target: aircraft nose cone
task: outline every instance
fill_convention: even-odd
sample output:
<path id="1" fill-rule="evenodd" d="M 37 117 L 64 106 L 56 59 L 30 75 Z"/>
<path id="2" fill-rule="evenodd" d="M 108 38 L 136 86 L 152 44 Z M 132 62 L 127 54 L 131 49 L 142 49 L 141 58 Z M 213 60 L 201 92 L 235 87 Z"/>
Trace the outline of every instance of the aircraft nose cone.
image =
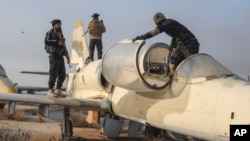
<path id="1" fill-rule="evenodd" d="M 10 94 L 14 93 L 17 93 L 17 91 L 14 85 L 9 79 L 5 78 L 0 78 L 0 92 L 5 93 L 12 93 Z"/>

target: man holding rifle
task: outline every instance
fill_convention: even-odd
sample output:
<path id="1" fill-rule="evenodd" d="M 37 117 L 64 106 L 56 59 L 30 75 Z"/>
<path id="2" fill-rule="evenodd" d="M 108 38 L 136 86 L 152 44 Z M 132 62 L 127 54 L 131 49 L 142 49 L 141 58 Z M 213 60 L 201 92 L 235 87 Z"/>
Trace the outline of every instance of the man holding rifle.
<path id="1" fill-rule="evenodd" d="M 106 28 L 105 28 L 103 20 L 99 20 L 99 16 L 101 16 L 97 13 L 94 13 L 92 16 L 93 19 L 89 22 L 88 27 L 87 33 L 86 31 L 84 34 L 89 33 L 90 40 L 89 49 L 89 57 L 90 61 L 93 61 L 94 59 L 94 54 L 95 46 L 96 46 L 98 54 L 98 59 L 101 59 L 102 57 L 102 51 L 103 47 L 102 42 L 102 34 L 106 32 Z"/>
<path id="2" fill-rule="evenodd" d="M 57 19 L 56 19 L 51 22 L 53 28 L 46 33 L 45 39 L 44 41 L 45 45 L 45 49 L 49 55 L 50 68 L 49 71 L 49 79 L 48 84 L 49 88 L 48 95 L 50 97 L 62 97 L 61 88 L 65 79 L 65 74 L 66 72 L 65 67 L 64 60 L 63 56 L 65 56 L 69 65 L 70 61 L 68 53 L 68 52 L 65 45 L 65 40 L 62 33 L 61 24 L 61 20 Z M 54 90 L 55 82 L 57 81 L 55 89 Z"/>

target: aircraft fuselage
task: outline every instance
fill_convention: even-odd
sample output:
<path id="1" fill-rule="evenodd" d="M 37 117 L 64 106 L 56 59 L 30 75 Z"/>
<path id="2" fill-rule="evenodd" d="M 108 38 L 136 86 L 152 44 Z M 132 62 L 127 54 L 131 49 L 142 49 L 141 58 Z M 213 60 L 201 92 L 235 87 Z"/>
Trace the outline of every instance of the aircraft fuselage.
<path id="1" fill-rule="evenodd" d="M 159 91 L 145 92 L 136 92 L 117 87 L 114 91 L 115 94 L 111 98 L 113 110 L 117 115 L 128 119 L 135 120 L 142 123 L 146 123 L 152 126 L 192 136 L 203 139 L 212 140 L 229 140 L 229 128 L 231 124 L 250 124 L 250 111 L 246 108 L 250 106 L 250 86 L 247 82 L 235 77 L 229 77 L 227 78 L 221 78 L 205 81 L 201 79 L 200 82 L 194 81 L 195 82 L 190 81 L 187 85 L 182 85 L 176 82 L 181 80 L 175 79 L 169 87 Z"/>

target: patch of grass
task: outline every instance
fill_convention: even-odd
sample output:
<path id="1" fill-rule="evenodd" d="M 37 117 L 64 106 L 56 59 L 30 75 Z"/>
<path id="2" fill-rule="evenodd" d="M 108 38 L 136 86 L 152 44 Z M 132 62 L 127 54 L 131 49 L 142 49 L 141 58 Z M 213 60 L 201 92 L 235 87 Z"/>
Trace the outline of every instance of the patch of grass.
<path id="1" fill-rule="evenodd" d="M 37 114 L 37 121 L 40 122 L 44 122 L 43 116 L 39 114 Z"/>
<path id="2" fill-rule="evenodd" d="M 4 110 L 3 108 L 1 115 L 2 113 L 1 119 L 9 119 L 7 118 L 13 119 L 19 121 L 25 121 L 25 119 L 26 119 L 24 110 L 18 109 L 17 108 L 14 115 L 9 115 L 8 110 L 6 107 Z"/>
<path id="3" fill-rule="evenodd" d="M 84 127 L 85 126 L 86 128 L 87 123 L 85 119 L 81 117 L 78 117 L 73 114 L 71 114 L 70 117 L 70 119 L 72 123 L 73 127 Z"/>
<path id="4" fill-rule="evenodd" d="M 19 129 L 11 129 L 6 127 L 2 127 L 1 129 L 0 127 L 0 141 L 30 141 L 31 139 L 31 133 L 26 131 L 22 131 L 19 127 Z"/>
<path id="5" fill-rule="evenodd" d="M 90 124 L 86 121 L 86 117 L 84 113 L 83 112 L 83 111 L 78 112 L 81 114 L 77 114 L 77 112 L 73 110 L 70 112 L 70 119 L 72 123 L 73 127 L 88 127 Z"/>

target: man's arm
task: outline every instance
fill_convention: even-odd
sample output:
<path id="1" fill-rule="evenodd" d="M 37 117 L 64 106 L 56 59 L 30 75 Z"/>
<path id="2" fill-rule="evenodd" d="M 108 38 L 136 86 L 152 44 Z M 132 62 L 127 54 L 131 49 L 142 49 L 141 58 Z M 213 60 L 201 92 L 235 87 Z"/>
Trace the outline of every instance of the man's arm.
<path id="1" fill-rule="evenodd" d="M 62 31 L 58 32 L 57 33 L 58 41 L 58 45 L 62 47 L 65 46 L 65 39 L 63 37 Z"/>
<path id="2" fill-rule="evenodd" d="M 152 30 L 143 35 L 138 36 L 131 40 L 133 41 L 133 42 L 137 40 L 145 40 L 157 35 L 157 34 L 161 33 L 159 29 L 157 28 L 156 28 Z"/>
<path id="3" fill-rule="evenodd" d="M 44 42 L 46 45 L 52 45 L 50 46 L 58 45 L 58 40 L 56 38 L 52 38 L 52 33 L 53 35 L 52 31 L 48 31 L 46 34 Z"/>
<path id="4" fill-rule="evenodd" d="M 104 24 L 102 19 L 100 22 L 100 24 L 102 28 L 102 33 L 105 33 L 106 31 L 105 25 Z"/>
<path id="5" fill-rule="evenodd" d="M 65 56 L 67 60 L 67 64 L 70 64 L 70 60 L 69 55 L 67 49 L 65 52 Z"/>

